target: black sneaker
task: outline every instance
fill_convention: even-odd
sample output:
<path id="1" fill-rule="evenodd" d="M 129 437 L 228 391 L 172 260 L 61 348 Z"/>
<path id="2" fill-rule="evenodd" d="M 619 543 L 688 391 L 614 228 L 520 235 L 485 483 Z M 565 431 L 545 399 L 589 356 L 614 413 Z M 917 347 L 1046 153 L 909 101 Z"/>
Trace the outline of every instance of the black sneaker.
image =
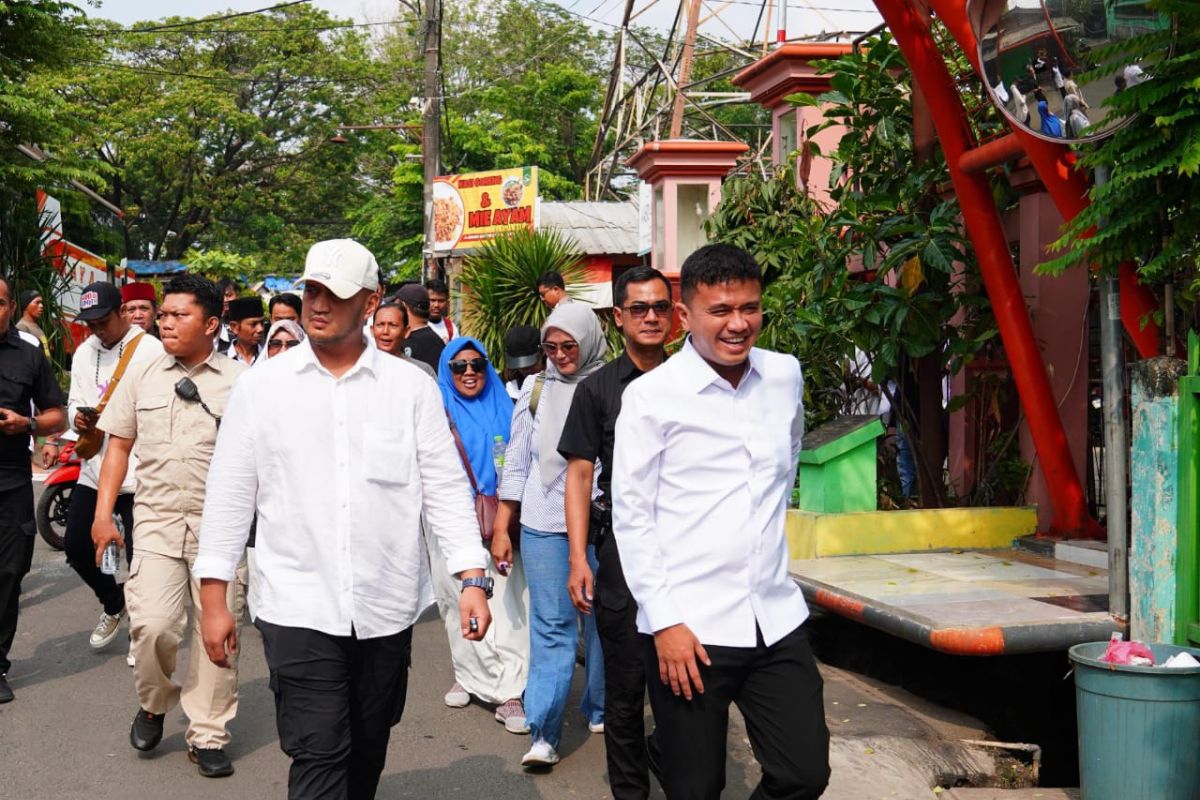
<path id="1" fill-rule="evenodd" d="M 211 748 L 207 749 L 191 747 L 189 751 L 189 759 L 198 766 L 198 771 L 201 776 L 212 778 L 228 776 L 234 774 L 234 767 L 231 760 L 222 748 Z"/>
<path id="2" fill-rule="evenodd" d="M 140 708 L 133 721 L 130 732 L 130 743 L 135 749 L 145 752 L 152 750 L 159 744 L 162 738 L 164 714 L 154 714 Z"/>
<path id="3" fill-rule="evenodd" d="M 7 674 L 0 674 L 0 704 L 7 703 L 13 701 L 15 696 L 7 681 Z"/>

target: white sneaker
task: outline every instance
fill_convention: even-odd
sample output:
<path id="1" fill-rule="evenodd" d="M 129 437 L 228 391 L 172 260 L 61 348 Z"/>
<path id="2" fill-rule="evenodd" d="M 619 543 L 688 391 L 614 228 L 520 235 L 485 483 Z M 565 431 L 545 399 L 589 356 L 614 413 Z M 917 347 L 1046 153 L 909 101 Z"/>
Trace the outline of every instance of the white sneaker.
<path id="1" fill-rule="evenodd" d="M 446 706 L 453 708 L 463 708 L 470 704 L 470 695 L 460 683 L 455 682 L 450 689 L 444 696 L 444 702 Z"/>
<path id="2" fill-rule="evenodd" d="M 542 738 L 534 741 L 530 750 L 521 758 L 521 765 L 529 767 L 549 767 L 558 763 L 560 758 L 554 747 Z"/>
<path id="3" fill-rule="evenodd" d="M 103 612 L 98 623 L 89 638 L 90 648 L 98 650 L 104 648 L 116 638 L 121 620 L 126 614 L 124 608 L 119 615 L 113 616 Z"/>
<path id="4" fill-rule="evenodd" d="M 603 721 L 596 723 L 589 723 L 588 726 L 590 733 L 595 734 L 603 734 L 605 730 L 605 726 Z"/>
<path id="5" fill-rule="evenodd" d="M 126 656 L 126 663 L 129 668 L 134 668 L 136 664 L 131 638 L 130 637 L 129 645 L 129 649 Z"/>

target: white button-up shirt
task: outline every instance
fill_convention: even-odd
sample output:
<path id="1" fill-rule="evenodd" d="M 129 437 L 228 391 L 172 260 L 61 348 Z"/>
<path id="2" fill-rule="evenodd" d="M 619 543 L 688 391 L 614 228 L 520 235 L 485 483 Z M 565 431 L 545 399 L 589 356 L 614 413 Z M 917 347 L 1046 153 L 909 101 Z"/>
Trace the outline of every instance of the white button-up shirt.
<path id="1" fill-rule="evenodd" d="M 368 346 L 353 368 L 338 379 L 321 366 L 308 341 L 245 372 L 230 395 L 209 473 L 198 556 L 192 573 L 198 578 L 232 580 L 257 510 L 256 573 L 259 588 L 258 617 L 278 625 L 313 629 L 337 636 L 382 637 L 405 630 L 432 601 L 428 559 L 420 529 L 423 514 L 432 535 L 438 536 L 451 574 L 487 566 L 469 485 L 460 463 L 437 386 L 412 365 Z"/>
<path id="2" fill-rule="evenodd" d="M 803 434 L 802 377 L 798 361 L 789 356 L 753 348 L 746 372 L 736 389 L 701 358 L 689 340 L 677 355 L 627 387 L 616 429 L 613 482 L 613 528 L 628 585 L 639 605 L 638 628 L 647 635 L 684 622 L 704 645 L 755 647 L 757 625 L 767 646 L 785 637 L 807 618 L 808 610 L 801 591 L 789 577 L 785 519 Z"/>

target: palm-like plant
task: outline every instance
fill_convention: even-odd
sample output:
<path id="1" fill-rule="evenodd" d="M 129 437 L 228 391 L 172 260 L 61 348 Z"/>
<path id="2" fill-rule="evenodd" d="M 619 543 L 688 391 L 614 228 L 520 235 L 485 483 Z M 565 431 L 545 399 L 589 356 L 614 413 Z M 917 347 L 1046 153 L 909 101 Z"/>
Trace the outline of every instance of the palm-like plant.
<path id="1" fill-rule="evenodd" d="M 461 274 L 463 289 L 463 325 L 465 332 L 479 339 L 486 347 L 493 364 L 501 371 L 504 367 L 503 339 L 506 332 L 515 325 L 542 326 L 549 312 L 537 294 L 537 279 L 546 271 L 554 270 L 561 274 L 568 288 L 586 280 L 582 253 L 572 240 L 553 229 L 531 231 L 523 229 L 494 239 L 466 259 Z"/>

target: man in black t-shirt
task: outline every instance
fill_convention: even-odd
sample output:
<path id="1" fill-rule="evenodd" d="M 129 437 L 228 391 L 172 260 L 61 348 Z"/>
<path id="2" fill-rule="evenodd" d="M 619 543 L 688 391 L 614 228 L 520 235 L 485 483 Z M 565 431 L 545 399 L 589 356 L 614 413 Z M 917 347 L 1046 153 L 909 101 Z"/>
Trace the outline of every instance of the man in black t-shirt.
<path id="1" fill-rule="evenodd" d="M 62 431 L 66 424 L 63 393 L 55 378 L 53 368 L 41 349 L 21 339 L 11 322 L 16 308 L 8 279 L 0 278 L 0 704 L 15 699 L 7 681 L 7 673 L 11 665 L 8 656 L 16 632 L 21 584 L 31 565 L 36 530 L 29 445 L 31 437 L 51 435 Z"/>
<path id="2" fill-rule="evenodd" d="M 665 358 L 664 344 L 670 332 L 672 317 L 671 286 L 661 272 L 648 267 L 637 267 L 621 275 L 615 288 L 613 314 L 625 341 L 625 352 L 584 381 L 576 390 L 559 445 L 559 452 L 567 459 L 566 510 L 570 558 L 568 586 L 572 601 L 582 613 L 595 612 L 605 665 L 605 741 L 609 780 L 614 800 L 644 800 L 649 794 L 648 762 L 643 720 L 643 700 L 646 684 L 644 661 L 636 626 L 637 606 L 626 585 L 615 540 L 611 534 L 610 495 L 615 425 L 621 409 L 621 394 L 634 379 L 660 365 Z M 589 539 L 595 543 L 599 569 L 594 581 L 585 555 Z M 601 470 L 598 482 L 602 495 L 592 503 L 593 469 L 598 458 Z"/>
<path id="3" fill-rule="evenodd" d="M 440 356 L 445 345 L 440 336 L 428 327 L 430 312 L 429 296 L 426 288 L 416 283 L 409 283 L 401 287 L 395 295 L 395 299 L 406 307 L 409 320 L 409 333 L 402 346 L 405 355 L 425 363 L 437 373 Z"/>

